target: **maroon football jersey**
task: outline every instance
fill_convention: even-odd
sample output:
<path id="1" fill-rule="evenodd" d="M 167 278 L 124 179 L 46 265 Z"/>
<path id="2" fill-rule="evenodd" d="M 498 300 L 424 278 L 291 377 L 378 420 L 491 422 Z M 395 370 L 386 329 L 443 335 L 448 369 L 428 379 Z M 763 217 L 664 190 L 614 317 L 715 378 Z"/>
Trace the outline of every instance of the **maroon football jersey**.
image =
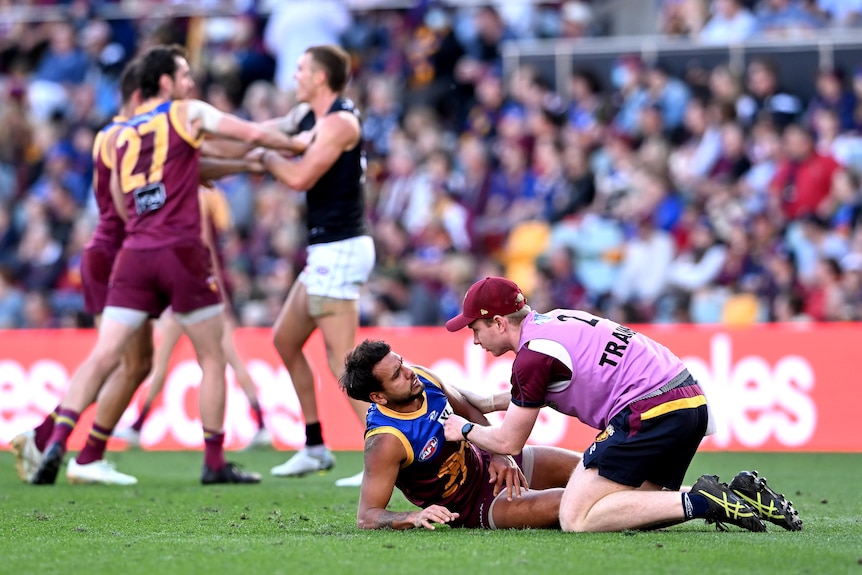
<path id="1" fill-rule="evenodd" d="M 140 113 L 126 122 L 120 132 L 117 141 L 117 158 L 121 187 L 125 197 L 128 216 L 124 248 L 149 249 L 201 241 L 201 214 L 198 194 L 200 146 L 203 138 L 193 138 L 176 118 L 177 101 L 167 101 Z"/>
<path id="2" fill-rule="evenodd" d="M 99 219 L 93 235 L 87 247 L 99 245 L 115 249 L 119 249 L 123 242 L 125 235 L 124 229 L 125 225 L 114 204 L 110 187 L 110 174 L 113 166 L 107 145 L 113 133 L 120 129 L 126 118 L 119 116 L 115 116 L 111 123 L 100 130 L 96 136 L 93 148 L 94 171 L 93 178 L 93 189 L 99 213 Z"/>

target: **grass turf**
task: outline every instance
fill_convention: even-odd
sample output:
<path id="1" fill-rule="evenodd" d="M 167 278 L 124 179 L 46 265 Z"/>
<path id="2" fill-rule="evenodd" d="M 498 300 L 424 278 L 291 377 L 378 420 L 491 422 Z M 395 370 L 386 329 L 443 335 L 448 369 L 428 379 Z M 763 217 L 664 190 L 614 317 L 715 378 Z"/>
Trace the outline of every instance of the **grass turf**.
<path id="1" fill-rule="evenodd" d="M 68 486 L 62 471 L 56 486 L 28 486 L 17 481 L 11 452 L 0 452 L 0 574 L 61 573 L 69 574 L 234 573 L 238 574 L 347 573 L 351 575 L 510 571 L 535 573 L 704 573 L 717 574 L 794 573 L 862 575 L 862 490 L 857 482 L 862 474 L 862 454 L 699 453 L 686 480 L 691 483 L 703 472 L 716 473 L 726 482 L 740 469 L 758 469 L 776 490 L 783 490 L 793 501 L 806 525 L 802 533 L 791 533 L 771 525 L 768 534 L 751 534 L 734 528 L 723 534 L 697 520 L 662 531 L 603 534 L 572 534 L 537 530 L 497 532 L 453 529 L 366 532 L 355 529 L 355 515 L 359 489 L 334 487 L 334 480 L 361 469 L 361 453 L 337 453 L 338 464 L 332 473 L 296 479 L 270 478 L 269 468 L 284 461 L 289 454 L 264 449 L 229 455 L 234 460 L 266 475 L 259 486 L 200 486 L 198 479 L 202 454 L 195 452 L 126 452 L 110 454 L 120 469 L 140 478 L 137 487 Z M 389 508 L 405 510 L 412 508 L 397 492 Z"/>

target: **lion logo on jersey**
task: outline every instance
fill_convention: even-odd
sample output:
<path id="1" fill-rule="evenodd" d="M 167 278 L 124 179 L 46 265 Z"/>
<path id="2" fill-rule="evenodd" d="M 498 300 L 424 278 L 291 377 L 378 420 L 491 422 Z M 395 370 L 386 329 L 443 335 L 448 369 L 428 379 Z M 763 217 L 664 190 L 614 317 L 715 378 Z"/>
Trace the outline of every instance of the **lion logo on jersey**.
<path id="1" fill-rule="evenodd" d="M 605 440 L 614 435 L 615 431 L 613 425 L 607 425 L 609 426 L 596 437 L 595 442 L 600 442 Z"/>

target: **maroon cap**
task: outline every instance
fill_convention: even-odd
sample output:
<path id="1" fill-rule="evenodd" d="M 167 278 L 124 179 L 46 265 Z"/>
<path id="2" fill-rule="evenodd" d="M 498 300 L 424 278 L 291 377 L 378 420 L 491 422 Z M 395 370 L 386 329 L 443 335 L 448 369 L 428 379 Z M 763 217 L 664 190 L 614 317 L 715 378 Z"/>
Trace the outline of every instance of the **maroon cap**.
<path id="1" fill-rule="evenodd" d="M 518 286 L 510 280 L 500 277 L 488 277 L 475 283 L 468 289 L 464 299 L 462 313 L 446 322 L 447 331 L 454 332 L 465 327 L 477 319 L 489 319 L 499 315 L 504 316 L 516 312 L 524 307 L 526 300 Z"/>

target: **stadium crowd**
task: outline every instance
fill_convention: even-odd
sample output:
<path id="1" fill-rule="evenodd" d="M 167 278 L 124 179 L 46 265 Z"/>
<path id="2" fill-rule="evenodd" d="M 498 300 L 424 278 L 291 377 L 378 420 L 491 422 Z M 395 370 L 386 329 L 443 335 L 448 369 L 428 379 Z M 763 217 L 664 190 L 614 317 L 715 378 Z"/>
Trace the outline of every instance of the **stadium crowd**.
<path id="1" fill-rule="evenodd" d="M 93 135 L 117 112 L 119 71 L 137 51 L 159 42 L 186 45 L 201 97 L 221 109 L 258 121 L 284 114 L 293 106 L 291 74 L 298 56 L 309 44 L 331 41 L 344 45 L 354 57 L 354 76 L 348 92 L 362 110 L 367 159 L 367 207 L 379 261 L 361 299 L 363 325 L 440 325 L 458 312 L 465 288 L 484 275 L 507 275 L 523 288 L 533 308 L 576 307 L 628 322 L 682 322 L 743 324 L 770 321 L 862 320 L 862 70 L 821 69 L 812 80 L 817 95 L 806 100 L 781 88 L 773 61 L 753 58 L 741 73 L 723 64 L 697 79 L 675 77 L 659 64 L 628 55 L 617 60 L 605 86 L 596 70 L 574 68 L 566 86 L 553 87 L 538 71 L 524 65 L 503 76 L 502 42 L 519 38 L 578 38 L 606 33 L 591 2 L 494 3 L 455 9 L 423 0 L 414 8 L 383 8 L 368 0 L 349 10 L 342 1 L 244 2 L 230 18 L 172 17 L 139 11 L 125 19 L 100 17 L 100 10 L 113 2 L 30 0 L 29 5 L 61 4 L 71 17 L 61 21 L 0 21 L 0 328 L 89 326 L 80 292 L 79 260 L 97 217 L 91 191 Z M 239 175 L 219 180 L 231 203 L 235 226 L 223 240 L 236 307 L 242 325 L 271 326 L 304 260 L 303 197 L 264 175 Z M 758 37 L 795 38 L 823 27 L 859 25 L 862 3 L 855 0 L 662 0 L 658 11 L 661 31 L 719 45 Z"/>

